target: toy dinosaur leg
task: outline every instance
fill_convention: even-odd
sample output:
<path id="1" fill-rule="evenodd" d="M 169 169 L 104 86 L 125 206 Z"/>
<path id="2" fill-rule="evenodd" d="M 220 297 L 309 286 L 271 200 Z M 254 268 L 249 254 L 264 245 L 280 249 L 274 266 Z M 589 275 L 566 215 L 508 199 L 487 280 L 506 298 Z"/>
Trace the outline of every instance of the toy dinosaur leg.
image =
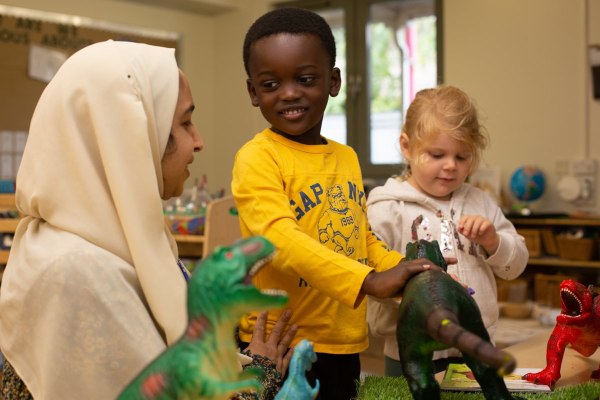
<path id="1" fill-rule="evenodd" d="M 486 400 L 507 400 L 518 399 L 518 397 L 513 397 L 507 389 L 502 377 L 498 375 L 497 370 L 482 363 L 473 357 L 465 354 L 464 357 L 466 363 L 470 368 L 481 387 Z"/>
<path id="2" fill-rule="evenodd" d="M 591 373 L 591 379 L 594 379 L 599 380 L 600 378 L 600 367 Z"/>
<path id="3" fill-rule="evenodd" d="M 436 400 L 440 399 L 440 389 L 434 375 L 434 365 L 432 359 L 433 353 L 421 354 L 418 350 L 401 349 L 400 352 L 404 377 L 405 377 L 414 400 Z"/>
<path id="4" fill-rule="evenodd" d="M 556 382 L 561 376 L 560 372 L 565 348 L 569 341 L 562 339 L 560 333 L 556 333 L 558 326 L 556 326 L 548 341 L 546 355 L 546 366 L 541 372 L 524 374 L 523 379 L 538 384 L 542 384 L 550 386 L 554 386 Z"/>

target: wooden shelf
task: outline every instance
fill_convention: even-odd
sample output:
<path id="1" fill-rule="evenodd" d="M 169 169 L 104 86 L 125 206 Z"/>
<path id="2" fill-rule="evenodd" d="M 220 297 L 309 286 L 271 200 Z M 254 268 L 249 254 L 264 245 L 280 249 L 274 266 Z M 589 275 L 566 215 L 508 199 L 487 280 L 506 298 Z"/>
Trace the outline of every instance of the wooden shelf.
<path id="1" fill-rule="evenodd" d="M 0 265 L 3 265 L 7 263 L 8 258 L 9 254 L 9 250 L 0 250 Z M 0 268 L 2 268 L 1 266 Z"/>
<path id="2" fill-rule="evenodd" d="M 530 258 L 527 265 L 546 266 L 556 267 L 573 268 L 600 268 L 600 261 L 590 261 L 568 260 L 556 257 L 541 257 L 537 258 Z"/>
<path id="3" fill-rule="evenodd" d="M 528 265 L 535 266 L 543 266 L 559 268 L 583 268 L 600 269 L 600 261 L 598 257 L 597 249 L 591 260 L 577 260 L 562 258 L 556 255 L 557 252 L 555 238 L 558 232 L 564 231 L 567 228 L 584 228 L 595 235 L 600 234 L 600 218 L 596 217 L 590 218 L 558 217 L 550 218 L 537 218 L 533 217 L 525 218 L 509 218 L 519 232 L 520 230 L 527 241 L 527 234 L 531 235 L 537 233 L 537 242 L 535 255 L 530 257 Z"/>
<path id="4" fill-rule="evenodd" d="M 577 227 L 590 226 L 600 226 L 600 218 L 531 218 L 510 218 L 510 220 L 514 225 L 529 226 L 573 226 Z"/>
<path id="5" fill-rule="evenodd" d="M 13 233 L 16 229 L 19 222 L 19 218 L 0 218 L 0 233 Z M 15 194 L 0 194 L 0 210 L 11 210 L 15 209 Z M 9 250 L 0 250 L 0 282 L 1 280 L 4 266 L 7 262 L 9 254 Z"/>
<path id="6" fill-rule="evenodd" d="M 199 258 L 202 256 L 204 243 L 205 243 L 205 237 L 201 235 L 187 235 L 173 234 L 174 237 L 177 243 L 180 258 Z"/>
<path id="7" fill-rule="evenodd" d="M 205 242 L 205 237 L 201 235 L 183 235 L 175 234 L 174 237 L 178 246 L 180 257 L 185 257 L 198 258 L 202 256 L 203 246 Z M 15 231 L 19 222 L 19 218 L 0 218 L 0 233 L 11 233 Z M 0 210 L 9 210 L 15 208 L 15 194 L 0 194 Z M 0 250 L 0 266 L 6 264 L 8 259 L 9 250 Z M 0 273 L 0 281 L 1 279 L 1 271 Z"/>
<path id="8" fill-rule="evenodd" d="M 13 232 L 15 231 L 19 222 L 19 219 L 4 218 L 0 218 L 0 233 Z"/>
<path id="9" fill-rule="evenodd" d="M 201 244 L 205 242 L 205 237 L 202 235 L 186 235 L 174 234 L 173 236 L 178 243 L 197 243 Z"/>
<path id="10" fill-rule="evenodd" d="M 0 194 L 0 209 L 11 209 L 15 207 L 15 195 L 13 194 L 6 194 L 2 193 L 4 194 Z"/>

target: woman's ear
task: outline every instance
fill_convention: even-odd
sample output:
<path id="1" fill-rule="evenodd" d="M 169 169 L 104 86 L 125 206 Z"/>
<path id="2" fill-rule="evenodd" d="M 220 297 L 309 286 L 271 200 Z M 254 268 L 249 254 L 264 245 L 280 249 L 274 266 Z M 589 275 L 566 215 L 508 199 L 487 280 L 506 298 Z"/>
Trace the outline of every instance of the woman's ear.
<path id="1" fill-rule="evenodd" d="M 402 152 L 402 155 L 406 161 L 410 161 L 410 140 L 408 136 L 405 132 L 402 132 L 399 139 L 401 152 Z"/>
<path id="2" fill-rule="evenodd" d="M 246 82 L 247 82 L 247 90 L 251 100 L 251 102 L 254 107 L 258 107 L 259 105 L 258 96 L 256 95 L 256 91 L 252 81 L 249 77 Z"/>

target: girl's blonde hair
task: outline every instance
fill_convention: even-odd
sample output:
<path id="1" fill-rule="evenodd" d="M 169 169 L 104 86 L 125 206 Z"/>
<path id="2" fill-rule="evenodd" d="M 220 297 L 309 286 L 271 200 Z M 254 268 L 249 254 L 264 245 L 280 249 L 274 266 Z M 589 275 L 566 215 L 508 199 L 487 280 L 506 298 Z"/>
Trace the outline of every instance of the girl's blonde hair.
<path id="1" fill-rule="evenodd" d="M 411 146 L 411 152 L 415 153 L 429 141 L 434 139 L 441 132 L 447 133 L 450 137 L 463 144 L 471 154 L 470 172 L 474 172 L 480 161 L 482 154 L 488 143 L 488 138 L 486 130 L 480 123 L 478 117 L 478 112 L 474 103 L 465 92 L 453 86 L 440 86 L 436 88 L 426 89 L 419 91 L 407 110 L 403 131 L 408 136 Z M 419 157 L 413 161 L 418 162 Z"/>

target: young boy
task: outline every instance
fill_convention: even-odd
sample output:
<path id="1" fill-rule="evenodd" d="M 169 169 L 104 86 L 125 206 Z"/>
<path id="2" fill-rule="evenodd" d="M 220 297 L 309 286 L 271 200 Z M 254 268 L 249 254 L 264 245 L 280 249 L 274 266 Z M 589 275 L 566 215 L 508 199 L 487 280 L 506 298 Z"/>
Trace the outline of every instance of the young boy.
<path id="1" fill-rule="evenodd" d="M 430 267 L 426 260 L 398 264 L 402 257 L 398 252 L 392 251 L 372 234 L 366 219 L 365 197 L 360 169 L 355 152 L 349 147 L 324 138 L 320 131 L 328 97 L 338 95 L 341 83 L 340 70 L 334 66 L 336 53 L 334 37 L 326 21 L 316 13 L 296 8 L 283 8 L 269 12 L 255 21 L 246 34 L 243 51 L 244 64 L 248 75 L 247 88 L 253 105 L 259 108 L 271 127 L 259 133 L 239 150 L 234 163 L 232 189 L 238 209 L 243 235 L 264 235 L 276 245 L 278 252 L 271 265 L 260 271 L 254 282 L 259 288 L 285 290 L 290 296 L 289 306 L 294 312 L 291 322 L 299 327 L 293 344 L 303 339 L 312 341 L 318 358 L 311 371 L 310 379 L 319 378 L 321 399 L 350 399 L 356 395 L 356 381 L 360 375 L 359 353 L 368 347 L 364 295 L 386 298 L 399 295 L 407 280 L 413 275 Z M 243 342 L 249 342 L 257 313 L 242 319 L 240 326 L 240 337 Z M 267 327 L 271 328 L 278 317 L 276 312 L 270 312 Z"/>

